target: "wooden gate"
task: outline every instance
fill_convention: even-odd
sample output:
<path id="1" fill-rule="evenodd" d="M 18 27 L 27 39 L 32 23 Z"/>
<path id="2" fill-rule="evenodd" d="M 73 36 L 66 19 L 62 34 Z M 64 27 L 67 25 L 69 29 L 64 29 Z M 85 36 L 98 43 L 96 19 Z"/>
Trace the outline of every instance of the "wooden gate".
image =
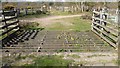
<path id="1" fill-rule="evenodd" d="M 17 10 L 10 10 L 8 11 L 2 10 L 1 14 L 2 18 L 0 24 L 0 39 L 2 43 L 2 45 L 6 43 L 6 44 L 10 44 L 6 41 L 11 37 L 12 37 L 14 36 L 10 36 L 19 30 L 19 23 L 18 25 L 19 20 L 16 18 L 18 17 L 17 14 Z"/>
<path id="2" fill-rule="evenodd" d="M 92 31 L 94 32 L 104 40 L 114 47 L 117 48 L 118 46 L 117 47 L 118 43 L 118 23 L 114 23 L 113 21 L 109 21 L 108 17 L 109 19 L 109 13 L 108 12 L 98 11 L 94 10 L 93 12 L 92 23 Z"/>

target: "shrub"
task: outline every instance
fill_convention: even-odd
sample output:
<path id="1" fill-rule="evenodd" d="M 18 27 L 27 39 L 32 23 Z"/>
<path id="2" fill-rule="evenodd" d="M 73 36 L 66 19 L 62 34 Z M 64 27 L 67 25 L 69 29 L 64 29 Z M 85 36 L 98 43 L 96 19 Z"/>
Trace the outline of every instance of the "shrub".
<path id="1" fill-rule="evenodd" d="M 15 7 L 16 6 L 10 5 L 6 5 L 4 8 L 4 10 L 13 10 Z"/>
<path id="2" fill-rule="evenodd" d="M 41 14 L 43 12 L 41 10 L 37 10 L 36 12 L 37 14 Z"/>
<path id="3" fill-rule="evenodd" d="M 27 6 L 27 9 L 32 9 L 32 7 L 31 6 Z"/>
<path id="4" fill-rule="evenodd" d="M 20 24 L 21 27 L 26 29 L 33 28 L 37 28 L 38 25 L 39 27 L 39 23 L 35 22 L 25 22 Z"/>

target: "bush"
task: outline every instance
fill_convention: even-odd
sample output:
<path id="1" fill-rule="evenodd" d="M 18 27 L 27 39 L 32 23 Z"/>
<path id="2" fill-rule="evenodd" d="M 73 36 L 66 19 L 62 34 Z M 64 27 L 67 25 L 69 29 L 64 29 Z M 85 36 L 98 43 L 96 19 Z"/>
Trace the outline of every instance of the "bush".
<path id="1" fill-rule="evenodd" d="M 23 28 L 27 29 L 32 28 L 37 28 L 38 25 L 39 27 L 39 23 L 35 22 L 23 22 L 25 23 L 20 23 L 20 27 Z"/>
<path id="2" fill-rule="evenodd" d="M 4 8 L 4 10 L 13 10 L 15 7 L 16 6 L 10 5 L 6 5 Z"/>
<path id="3" fill-rule="evenodd" d="M 41 14 L 43 12 L 41 10 L 37 10 L 36 12 L 37 14 Z"/>
<path id="4" fill-rule="evenodd" d="M 32 9 L 32 7 L 31 6 L 27 6 L 27 9 Z"/>

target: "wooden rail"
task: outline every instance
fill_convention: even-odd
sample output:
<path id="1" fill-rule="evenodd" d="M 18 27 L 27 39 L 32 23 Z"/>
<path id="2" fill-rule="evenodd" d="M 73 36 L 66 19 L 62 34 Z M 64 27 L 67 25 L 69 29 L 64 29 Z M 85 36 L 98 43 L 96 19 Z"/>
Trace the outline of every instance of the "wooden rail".
<path id="1" fill-rule="evenodd" d="M 104 40 L 114 47 L 117 48 L 118 46 L 118 26 L 114 26 L 117 24 L 113 25 L 114 24 L 108 21 L 107 20 L 107 19 L 109 15 L 110 14 L 100 11 L 95 11 L 94 9 L 93 14 L 92 21 L 93 19 L 92 23 L 91 28 L 92 26 L 92 31 L 94 32 Z"/>

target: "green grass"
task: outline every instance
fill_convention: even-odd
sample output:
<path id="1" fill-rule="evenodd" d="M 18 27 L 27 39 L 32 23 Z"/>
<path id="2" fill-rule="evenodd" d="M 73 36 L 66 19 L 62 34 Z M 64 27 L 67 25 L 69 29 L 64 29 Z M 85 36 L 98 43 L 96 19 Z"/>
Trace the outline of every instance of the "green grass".
<path id="1" fill-rule="evenodd" d="M 46 30 L 68 30 L 70 28 L 68 27 L 67 27 L 64 25 L 58 22 L 53 24 L 52 23 L 51 27 L 46 27 Z"/>
<path id="2" fill-rule="evenodd" d="M 36 62 L 33 64 L 28 64 L 30 65 L 27 64 L 23 66 L 32 66 L 34 68 L 34 66 L 44 66 L 42 67 L 47 66 L 66 66 L 74 61 L 72 60 L 66 60 L 62 59 L 63 57 L 64 56 L 59 56 L 55 55 L 51 56 L 50 55 L 46 56 L 42 56 L 38 57 L 34 60 Z"/>
<path id="3" fill-rule="evenodd" d="M 71 54 L 73 55 L 66 55 L 69 57 L 76 58 L 80 58 L 80 56 L 75 54 Z"/>
<path id="4" fill-rule="evenodd" d="M 113 63 L 119 65 L 120 65 L 120 60 L 118 59 L 114 60 L 112 60 Z"/>
<path id="5" fill-rule="evenodd" d="M 51 27 L 47 27 L 44 29 L 49 30 L 67 30 L 80 31 L 86 31 L 91 29 L 91 21 L 90 20 L 86 20 L 82 19 L 79 17 L 76 17 L 72 18 L 68 18 L 60 19 L 58 20 L 62 20 L 65 21 L 61 23 L 67 22 L 67 24 L 73 24 L 71 25 L 66 25 L 62 24 L 59 22 L 57 22 L 51 25 Z"/>
<path id="6" fill-rule="evenodd" d="M 91 23 L 90 22 L 92 21 L 81 19 L 79 18 L 81 17 L 76 17 L 78 18 L 74 18 L 74 21 L 73 19 L 72 24 L 74 24 L 73 28 L 72 26 L 73 30 L 78 31 L 86 31 L 91 29 Z"/>

